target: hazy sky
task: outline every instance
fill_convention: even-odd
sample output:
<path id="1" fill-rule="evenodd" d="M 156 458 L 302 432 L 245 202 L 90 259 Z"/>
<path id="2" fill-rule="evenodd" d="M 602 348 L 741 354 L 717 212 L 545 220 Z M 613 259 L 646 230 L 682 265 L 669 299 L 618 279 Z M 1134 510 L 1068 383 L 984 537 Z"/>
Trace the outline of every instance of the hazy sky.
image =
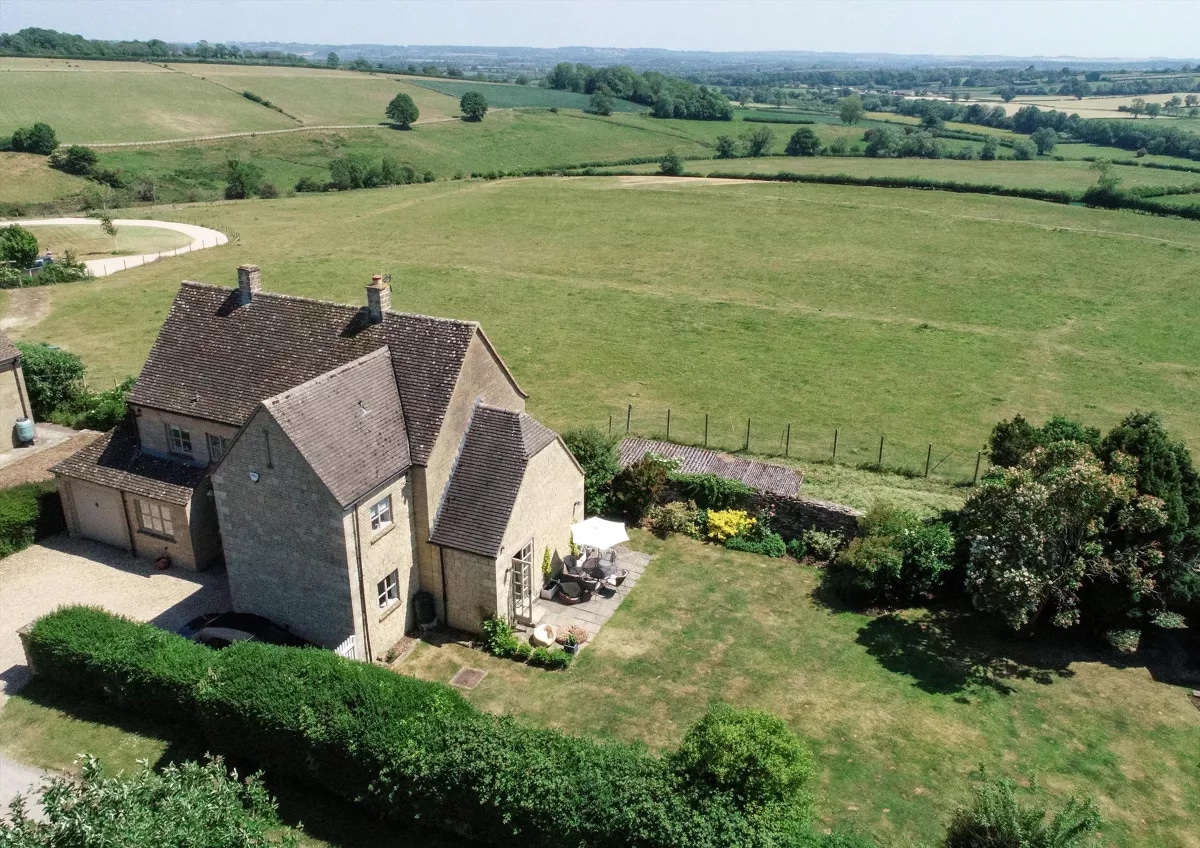
<path id="1" fill-rule="evenodd" d="M 832 0 L 692 0 L 516 0 L 443 0 L 434 3 L 409 0 L 0 0 L 0 32 L 36 26 L 108 39 L 156 37 L 171 41 L 283 41 L 343 43 L 652 47 L 686 50 L 793 50 L 1034 56 L 1197 58 L 1200 53 L 1200 0 Z"/>

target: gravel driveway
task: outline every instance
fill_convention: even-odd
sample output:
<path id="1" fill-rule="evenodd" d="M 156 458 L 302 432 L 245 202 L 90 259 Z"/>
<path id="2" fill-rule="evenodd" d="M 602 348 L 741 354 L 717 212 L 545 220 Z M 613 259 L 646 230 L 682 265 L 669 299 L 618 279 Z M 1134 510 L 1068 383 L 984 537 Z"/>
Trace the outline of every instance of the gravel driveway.
<path id="1" fill-rule="evenodd" d="M 17 629 L 62 605 L 81 604 L 96 605 L 137 620 L 151 621 L 164 628 L 175 629 L 201 613 L 230 609 L 227 582 L 223 571 L 194 572 L 177 567 L 159 573 L 149 561 L 135 559 L 124 552 L 99 543 L 62 534 L 0 561 L 0 708 L 29 677 Z"/>

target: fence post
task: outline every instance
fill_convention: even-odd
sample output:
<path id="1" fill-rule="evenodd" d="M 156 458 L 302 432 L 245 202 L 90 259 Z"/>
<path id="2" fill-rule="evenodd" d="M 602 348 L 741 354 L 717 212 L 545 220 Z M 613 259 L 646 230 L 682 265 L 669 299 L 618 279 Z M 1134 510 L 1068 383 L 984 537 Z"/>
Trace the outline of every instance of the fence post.
<path id="1" fill-rule="evenodd" d="M 932 443 L 929 443 L 927 454 L 927 458 L 924 477 L 928 478 L 930 471 L 930 467 L 932 448 Z"/>
<path id="2" fill-rule="evenodd" d="M 982 453 L 980 450 L 977 454 L 977 458 L 973 480 L 972 486 L 977 485 L 979 474 Z"/>
<path id="3" fill-rule="evenodd" d="M 747 423 L 745 445 L 744 449 L 747 453 L 750 448 L 751 419 L 748 416 Z"/>
<path id="4" fill-rule="evenodd" d="M 709 414 L 705 412 L 704 439 L 704 447 L 707 448 L 708 446 L 709 422 Z"/>
<path id="5" fill-rule="evenodd" d="M 879 470 L 882 470 L 883 466 L 884 436 L 881 436 L 880 441 L 877 465 L 878 465 Z"/>
<path id="6" fill-rule="evenodd" d="M 784 453 L 786 459 L 789 456 L 790 446 L 790 422 L 786 425 L 785 438 L 785 446 Z"/>
<path id="7" fill-rule="evenodd" d="M 838 428 L 835 428 L 833 444 L 833 462 L 837 463 L 836 462 L 838 444 L 839 432 Z"/>
<path id="8" fill-rule="evenodd" d="M 669 442 L 670 438 L 670 434 L 671 412 L 670 408 L 667 408 L 666 419 L 666 438 Z"/>
<path id="9" fill-rule="evenodd" d="M 608 418 L 608 435 L 611 436 L 612 432 L 612 428 L 613 418 L 611 413 Z"/>
<path id="10" fill-rule="evenodd" d="M 630 429 L 631 415 L 632 405 L 628 404 L 627 406 L 626 433 L 628 436 Z"/>

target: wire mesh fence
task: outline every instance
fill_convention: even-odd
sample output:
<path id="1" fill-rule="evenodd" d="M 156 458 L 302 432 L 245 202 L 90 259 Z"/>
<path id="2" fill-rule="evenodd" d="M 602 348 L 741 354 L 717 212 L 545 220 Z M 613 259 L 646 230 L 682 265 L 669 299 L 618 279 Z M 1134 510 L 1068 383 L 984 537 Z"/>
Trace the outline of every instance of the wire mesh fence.
<path id="1" fill-rule="evenodd" d="M 600 418 L 587 422 L 615 436 L 636 436 L 699 446 L 730 453 L 741 453 L 811 462 L 830 462 L 898 473 L 908 477 L 924 477 L 957 483 L 973 483 L 989 469 L 987 454 L 977 447 L 967 447 L 933 438 L 891 437 L 886 432 L 874 432 L 862 426 L 823 426 L 810 421 L 786 421 L 726 413 L 681 413 L 675 410 L 630 404 L 604 413 Z"/>

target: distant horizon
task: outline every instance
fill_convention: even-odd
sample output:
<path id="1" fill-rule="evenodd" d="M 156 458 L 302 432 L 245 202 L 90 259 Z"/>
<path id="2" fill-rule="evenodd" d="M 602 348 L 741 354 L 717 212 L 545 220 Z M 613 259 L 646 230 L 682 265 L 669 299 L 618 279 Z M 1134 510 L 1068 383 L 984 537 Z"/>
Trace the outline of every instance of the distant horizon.
<path id="1" fill-rule="evenodd" d="M 340 0 L 192 0 L 3 0 L 2 30 L 10 32 L 33 26 L 104 40 L 162 40 L 175 43 L 255 43 L 429 47 L 464 46 L 531 49 L 654 50 L 695 53 L 830 53 L 854 55 L 1096 61 L 1195 61 L 1200 47 L 1200 3 L 1189 0 L 1006 0 L 740 0 L 632 2 L 628 0 L 507 0 L 498 3 L 485 0 Z"/>

